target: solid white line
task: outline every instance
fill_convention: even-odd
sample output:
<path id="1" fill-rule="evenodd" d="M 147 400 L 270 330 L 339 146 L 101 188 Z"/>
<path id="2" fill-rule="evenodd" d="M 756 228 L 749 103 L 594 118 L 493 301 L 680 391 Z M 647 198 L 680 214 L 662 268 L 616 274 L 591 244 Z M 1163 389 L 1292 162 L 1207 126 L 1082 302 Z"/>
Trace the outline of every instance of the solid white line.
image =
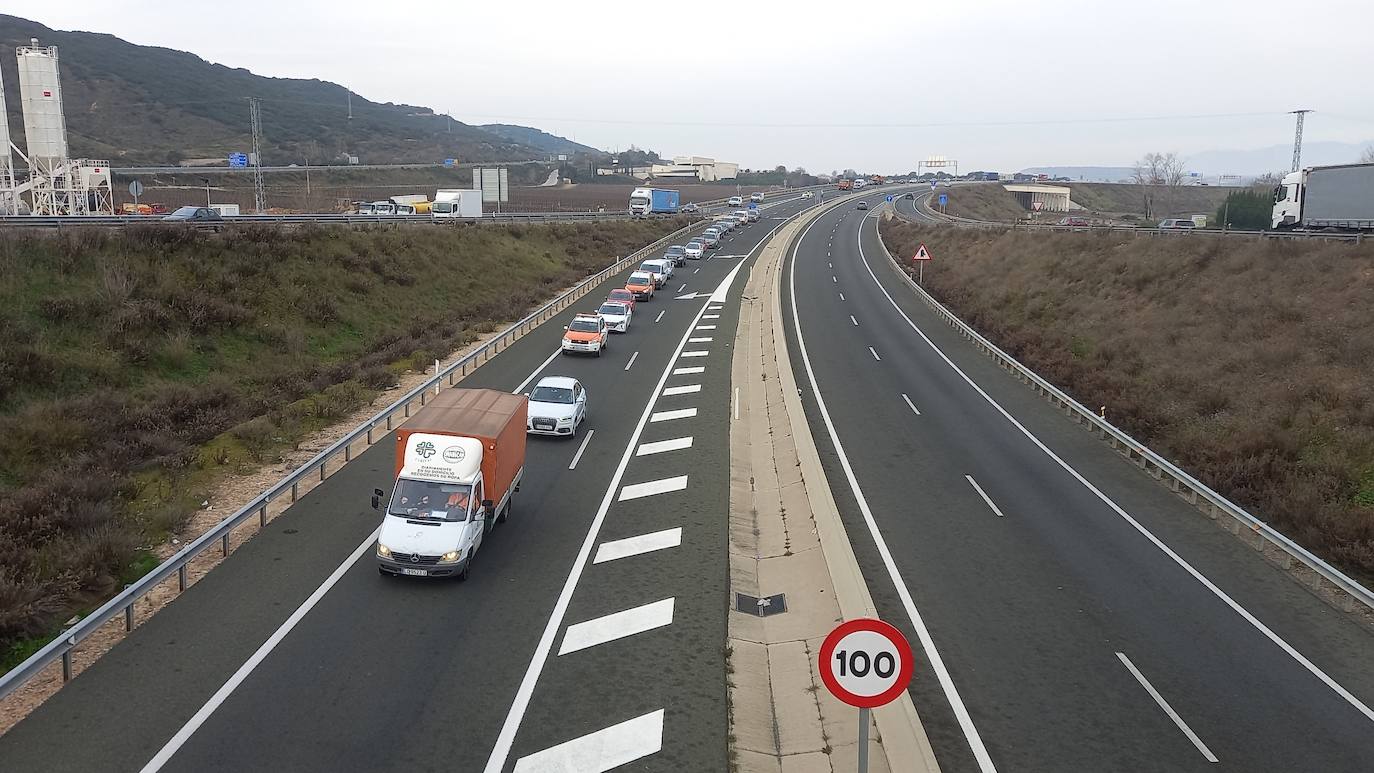
<path id="1" fill-rule="evenodd" d="M 700 331 L 709 330 L 714 330 L 718 327 L 715 325 L 699 325 L 695 326 L 694 330 Z"/>
<path id="2" fill-rule="evenodd" d="M 653 389 L 613 475 L 558 597 L 514 698 L 484 769 L 484 773 L 501 773 L 505 768 L 515 736 L 531 701 L 534 689 L 552 648 L 555 637 L 561 628 L 570 601 L 590 556 L 615 494 L 661 390 L 667 380 L 671 364 L 685 345 L 691 325 L 700 320 L 693 320 L 685 331 Z M 629 757 L 615 764 L 621 764 L 638 757 Z M 646 753 L 657 751 L 659 741 L 655 741 L 655 748 Z M 528 771 L 540 770 L 535 767 L 527 767 Z M 569 770 L 565 767 L 552 770 Z M 661 725 L 661 712 L 658 720 Z"/>
<path id="3" fill-rule="evenodd" d="M 617 501 L 627 501 L 635 499 L 683 490 L 687 488 L 688 476 L 684 475 L 669 478 L 654 480 L 636 484 L 630 484 L 623 487 Z"/>
<path id="4" fill-rule="evenodd" d="M 789 268 L 789 295 L 792 300 L 792 316 L 800 355 L 820 413 L 843 470 L 881 558 L 930 664 L 972 751 L 982 773 L 995 773 L 996 768 L 981 738 L 926 625 L 898 569 L 844 450 L 816 379 L 802 332 L 796 303 L 795 282 L 797 252 L 811 226 L 820 221 L 814 220 L 794 243 L 791 264 Z"/>
<path id="5" fill-rule="evenodd" d="M 629 371 L 637 358 L 639 352 L 635 351 L 632 355 L 624 368 L 625 371 Z"/>
<path id="6" fill-rule="evenodd" d="M 732 413 L 735 420 L 739 420 L 740 388 L 735 386 L 733 393 L 732 400 Z"/>
<path id="7" fill-rule="evenodd" d="M 1004 514 L 990 498 L 971 475 L 965 475 L 966 479 L 985 502 L 993 511 L 999 517 L 1005 517 Z"/>
<path id="8" fill-rule="evenodd" d="M 656 711 L 566 742 L 519 759 L 515 764 L 514 773 L 601 773 L 661 751 L 664 709 Z"/>
<path id="9" fill-rule="evenodd" d="M 587 430 L 585 437 L 571 461 L 568 469 L 575 469 L 577 464 L 591 439 L 594 433 L 594 430 Z"/>
<path id="10" fill-rule="evenodd" d="M 876 276 L 865 258 L 860 237 L 859 250 L 861 261 L 875 283 L 893 307 L 924 342 L 976 392 L 1047 456 L 1156 547 L 1259 632 L 1336 693 L 1369 720 L 1374 721 L 1374 711 L 1293 647 L 1217 586 L 1061 458 L 1027 429 L 979 386 L 921 331 L 894 300 Z"/>
<path id="11" fill-rule="evenodd" d="M 868 346 L 869 350 L 872 355 L 876 361 L 881 361 L 881 358 L 872 346 Z"/>
<path id="12" fill-rule="evenodd" d="M 666 312 L 666 310 L 661 310 L 655 319 L 655 323 L 659 323 L 662 319 Z"/>
<path id="13" fill-rule="evenodd" d="M 559 652 L 560 656 L 672 624 L 674 599 L 669 598 L 572 625 L 566 630 Z"/>
<path id="14" fill-rule="evenodd" d="M 380 526 L 360 543 L 352 552 L 287 619 L 235 672 L 177 732 L 142 769 L 140 773 L 153 773 L 160 770 L 213 713 L 343 576 L 362 555 L 371 549 L 381 530 Z"/>
<path id="15" fill-rule="evenodd" d="M 672 375 L 684 375 L 699 374 L 704 372 L 705 368 L 700 366 L 695 367 L 687 367 L 677 368 L 672 371 Z"/>
<path id="16" fill-rule="evenodd" d="M 1217 763 L 1218 759 L 1184 721 L 1163 697 L 1134 665 L 1123 652 L 1115 652 L 1119 659 L 1156 702 L 1210 763 Z"/>
<path id="17" fill-rule="evenodd" d="M 908 396 L 904 393 L 900 394 L 904 400 L 909 407 L 915 414 L 915 415 L 920 416 L 920 412 Z"/>
<path id="18" fill-rule="evenodd" d="M 553 352 L 550 356 L 533 371 L 512 391 L 513 395 L 522 393 L 526 386 L 556 358 L 561 354 L 561 347 Z"/>
<path id="19" fill-rule="evenodd" d="M 856 319 L 853 315 L 850 315 L 851 322 L 852 322 L 854 326 L 858 326 L 858 323 Z"/>
<path id="20" fill-rule="evenodd" d="M 702 319 L 719 319 L 720 315 L 716 314 L 707 314 L 703 315 Z"/>
<path id="21" fill-rule="evenodd" d="M 599 547 L 592 564 L 596 564 L 679 546 L 681 542 L 682 527 L 671 529 L 603 543 Z"/>
<path id="22" fill-rule="evenodd" d="M 713 341 L 713 337 L 694 337 L 689 339 L 689 343 L 708 343 Z"/>
<path id="23" fill-rule="evenodd" d="M 694 385 L 688 385 L 669 387 L 664 390 L 662 396 L 672 396 L 700 392 L 701 387 L 699 383 Z"/>
<path id="24" fill-rule="evenodd" d="M 684 449 L 692 447 L 693 443 L 693 438 L 690 436 L 668 440 L 646 443 L 641 444 L 636 452 L 636 456 L 644 456 Z"/>
<path id="25" fill-rule="evenodd" d="M 709 351 L 705 350 L 696 350 L 692 351 L 682 352 L 681 357 L 686 358 L 704 357 L 709 355 Z"/>
<path id="26" fill-rule="evenodd" d="M 685 409 L 672 410 L 653 413 L 650 419 L 650 423 L 654 423 L 685 418 L 695 417 L 697 413 L 697 408 L 687 408 Z"/>

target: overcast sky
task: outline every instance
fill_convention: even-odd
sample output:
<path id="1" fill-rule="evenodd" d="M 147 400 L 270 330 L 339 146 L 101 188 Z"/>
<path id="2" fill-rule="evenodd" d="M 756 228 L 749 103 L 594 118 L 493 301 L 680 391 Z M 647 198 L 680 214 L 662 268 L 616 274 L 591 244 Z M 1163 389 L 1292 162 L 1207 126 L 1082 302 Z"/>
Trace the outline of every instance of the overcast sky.
<path id="1" fill-rule="evenodd" d="M 392 2 L 241 0 L 231 3 L 125 3 L 72 1 L 16 11 L 54 28 L 108 32 L 133 42 L 190 51 L 206 59 L 268 76 L 314 78 L 342 83 L 368 99 L 426 105 L 469 123 L 523 123 L 613 151 L 634 144 L 668 155 L 693 154 L 737 161 L 745 166 L 906 171 L 931 154 L 959 160 L 961 169 L 1017 169 L 1033 165 L 1127 165 L 1146 151 L 1178 151 L 1185 156 L 1216 149 L 1245 149 L 1292 143 L 1292 108 L 1312 108 L 1306 140 L 1374 141 L 1374 4 L 1366 0 L 1154 0 L 1150 2 L 957 0 L 877 3 L 675 2 Z"/>

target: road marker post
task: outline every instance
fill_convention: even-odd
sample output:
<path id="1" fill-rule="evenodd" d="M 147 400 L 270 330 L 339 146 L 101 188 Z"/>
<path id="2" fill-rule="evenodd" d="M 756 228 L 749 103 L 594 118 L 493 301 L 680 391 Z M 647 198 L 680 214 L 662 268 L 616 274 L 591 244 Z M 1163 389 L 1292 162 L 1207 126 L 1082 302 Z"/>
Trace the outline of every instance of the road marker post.
<path id="1" fill-rule="evenodd" d="M 857 773 L 868 773 L 868 746 L 871 709 L 884 705 L 896 699 L 908 688 L 914 668 L 914 658 L 908 642 L 900 631 L 888 623 L 873 618 L 859 618 L 841 623 L 826 636 L 819 651 L 818 670 L 827 689 L 842 702 L 859 708 Z"/>

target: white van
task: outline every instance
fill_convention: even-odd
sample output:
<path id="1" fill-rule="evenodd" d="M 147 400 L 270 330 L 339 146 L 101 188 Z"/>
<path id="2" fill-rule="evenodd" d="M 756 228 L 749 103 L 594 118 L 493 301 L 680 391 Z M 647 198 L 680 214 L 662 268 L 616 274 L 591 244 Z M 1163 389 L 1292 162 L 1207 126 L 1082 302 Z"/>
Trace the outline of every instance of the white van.
<path id="1" fill-rule="evenodd" d="M 657 287 L 662 287 L 671 276 L 672 269 L 668 264 L 668 262 L 660 259 L 643 260 L 637 270 L 652 274 Z"/>

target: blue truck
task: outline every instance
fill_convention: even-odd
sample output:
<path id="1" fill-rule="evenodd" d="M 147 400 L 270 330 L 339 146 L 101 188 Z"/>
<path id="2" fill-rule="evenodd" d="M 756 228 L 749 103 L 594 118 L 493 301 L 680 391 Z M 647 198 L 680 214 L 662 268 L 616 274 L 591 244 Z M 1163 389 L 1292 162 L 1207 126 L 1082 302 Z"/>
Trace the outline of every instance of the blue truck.
<path id="1" fill-rule="evenodd" d="M 630 209 L 632 214 L 636 215 L 659 214 L 678 214 L 680 198 L 678 190 L 674 190 L 640 187 L 633 190 L 630 197 Z"/>

